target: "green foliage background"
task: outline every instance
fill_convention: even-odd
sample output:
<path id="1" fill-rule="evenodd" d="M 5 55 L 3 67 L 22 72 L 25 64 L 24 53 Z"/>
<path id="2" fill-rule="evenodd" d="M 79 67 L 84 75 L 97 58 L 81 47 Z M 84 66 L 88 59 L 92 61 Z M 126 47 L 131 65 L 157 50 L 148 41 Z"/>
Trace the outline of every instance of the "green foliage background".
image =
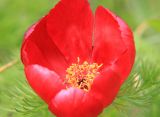
<path id="1" fill-rule="evenodd" d="M 126 81 L 114 103 L 108 108 L 104 112 L 100 117 L 123 117 L 127 116 L 132 117 L 160 117 L 160 73 L 159 69 L 160 57 L 160 12 L 160 0 L 90 0 L 93 10 L 99 5 L 102 5 L 110 9 L 127 22 L 134 31 L 136 47 L 137 51 L 137 56 L 135 66 L 130 76 L 129 80 Z M 18 62 L 4 71 L 0 73 L 0 117 L 24 117 L 22 116 L 31 117 L 35 117 L 39 116 L 44 117 L 51 117 L 51 114 L 47 111 L 47 107 L 32 91 L 26 83 L 23 71 L 23 67 L 20 61 L 19 54 L 24 32 L 26 31 L 28 27 L 39 19 L 44 15 L 56 4 L 58 0 L 0 0 L 0 66 L 3 66 L 13 61 L 14 60 L 18 60 Z M 130 87 L 135 85 L 136 83 L 136 88 Z M 139 78 L 135 82 L 135 77 Z"/>

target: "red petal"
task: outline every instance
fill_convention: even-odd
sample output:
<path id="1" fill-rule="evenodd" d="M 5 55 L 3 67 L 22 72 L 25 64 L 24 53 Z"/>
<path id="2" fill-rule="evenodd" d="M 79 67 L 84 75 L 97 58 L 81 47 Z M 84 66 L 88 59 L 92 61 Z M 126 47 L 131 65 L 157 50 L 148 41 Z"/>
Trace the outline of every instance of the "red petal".
<path id="1" fill-rule="evenodd" d="M 48 35 L 46 31 L 46 17 L 43 18 L 43 19 L 36 24 L 32 26 L 26 34 L 25 36 L 25 40 L 24 40 L 21 52 L 22 60 L 25 65 L 38 64 L 46 67 L 55 71 L 59 74 L 64 75 L 65 73 L 65 69 L 67 68 L 67 64 L 64 57 L 59 51 Z"/>
<path id="2" fill-rule="evenodd" d="M 86 94 L 83 90 L 72 88 L 70 88 L 66 90 L 63 90 L 58 94 L 56 96 L 52 101 L 49 106 L 50 110 L 58 117 L 97 117 L 102 111 L 102 104 L 92 96 L 87 93 Z"/>
<path id="3" fill-rule="evenodd" d="M 60 50 L 65 56 L 67 60 L 71 63 L 77 61 L 77 57 L 80 57 L 81 61 L 87 61 L 91 53 L 92 47 L 92 41 L 93 19 L 93 15 L 88 2 L 87 0 L 61 0 L 56 6 L 54 9 L 52 9 L 48 16 L 47 28 L 50 36 Z"/>
<path id="4" fill-rule="evenodd" d="M 120 80 L 121 84 L 126 80 L 126 79 L 131 71 L 134 61 L 130 61 L 134 59 L 132 57 L 131 59 L 130 51 L 126 51 L 112 66 L 111 69 L 115 72 L 121 75 L 121 82 Z"/>
<path id="5" fill-rule="evenodd" d="M 95 79 L 91 88 L 91 89 L 90 93 L 92 94 L 98 99 L 102 101 L 104 107 L 106 107 L 110 104 L 112 103 L 116 96 L 120 88 L 121 84 L 121 76 L 110 69 L 107 69 L 100 74 L 102 75 L 100 75 L 96 78 Z"/>
<path id="6" fill-rule="evenodd" d="M 107 9 L 102 8 L 104 7 L 99 7 L 96 12 L 95 27 L 95 40 L 93 54 L 93 61 L 95 61 L 99 63 L 99 64 L 103 63 L 103 68 L 108 68 L 106 67 L 112 66 L 112 69 L 113 71 L 119 73 L 117 74 L 121 74 L 121 80 L 122 84 L 123 82 L 128 76 L 130 72 L 134 62 L 135 56 L 135 48 L 133 39 L 133 35 L 131 31 L 127 25 L 118 17 L 113 14 L 112 12 Z"/>
<path id="7" fill-rule="evenodd" d="M 122 83 L 124 82 L 124 81 L 127 77 L 130 72 L 134 62 L 135 58 L 135 47 L 134 43 L 133 36 L 132 32 L 126 23 L 118 17 L 116 16 L 112 13 L 112 14 L 117 21 L 120 27 L 121 35 L 126 47 L 127 47 L 127 51 L 117 60 L 115 64 L 114 64 L 117 71 L 120 71 L 123 76 Z"/>
<path id="8" fill-rule="evenodd" d="M 34 90 L 42 99 L 46 101 L 46 103 L 50 103 L 51 100 L 60 90 L 65 88 L 65 87 L 62 82 L 58 75 L 55 72 L 51 71 L 48 69 L 44 67 L 37 65 L 30 65 L 25 68 L 25 70 L 26 76 L 29 83 Z"/>
<path id="9" fill-rule="evenodd" d="M 95 22 L 95 30 L 94 34 L 95 38 L 94 42 L 93 57 L 93 61 L 95 61 L 101 64 L 102 63 L 104 64 L 103 67 L 106 66 L 113 64 L 126 49 L 126 48 L 122 39 L 120 29 L 119 31 L 119 26 L 117 22 L 113 17 L 107 10 L 102 7 L 98 7 L 96 11 Z"/>

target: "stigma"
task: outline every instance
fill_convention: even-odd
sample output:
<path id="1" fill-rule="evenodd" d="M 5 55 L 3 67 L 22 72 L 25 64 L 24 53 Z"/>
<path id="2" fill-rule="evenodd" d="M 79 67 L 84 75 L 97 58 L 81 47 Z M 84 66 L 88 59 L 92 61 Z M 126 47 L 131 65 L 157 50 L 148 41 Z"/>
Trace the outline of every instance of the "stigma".
<path id="1" fill-rule="evenodd" d="M 81 65 L 80 63 L 80 59 L 78 56 L 77 61 L 77 63 L 73 63 L 67 68 L 66 73 L 65 84 L 67 85 L 67 89 L 69 87 L 73 87 L 81 89 L 88 92 L 90 89 L 95 77 L 100 73 L 98 71 L 99 69 L 103 64 L 100 64 L 100 65 L 96 63 L 93 63 L 91 64 L 86 61 L 84 61 Z"/>

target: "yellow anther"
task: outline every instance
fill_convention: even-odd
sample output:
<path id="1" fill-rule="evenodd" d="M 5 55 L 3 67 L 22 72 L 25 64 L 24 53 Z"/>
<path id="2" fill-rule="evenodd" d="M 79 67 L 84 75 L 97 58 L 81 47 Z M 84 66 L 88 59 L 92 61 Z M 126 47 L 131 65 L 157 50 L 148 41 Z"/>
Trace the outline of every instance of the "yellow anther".
<path id="1" fill-rule="evenodd" d="M 87 61 L 84 61 L 81 65 L 80 63 L 80 59 L 78 56 L 77 61 L 78 62 L 73 64 L 68 68 L 67 68 L 66 72 L 66 76 L 65 83 L 67 84 L 67 88 L 70 87 L 78 87 L 76 88 L 83 89 L 85 91 L 91 90 L 90 89 L 94 79 L 99 73 L 98 71 L 99 69 L 102 65 L 102 64 L 99 65 L 96 63 L 89 64 Z"/>

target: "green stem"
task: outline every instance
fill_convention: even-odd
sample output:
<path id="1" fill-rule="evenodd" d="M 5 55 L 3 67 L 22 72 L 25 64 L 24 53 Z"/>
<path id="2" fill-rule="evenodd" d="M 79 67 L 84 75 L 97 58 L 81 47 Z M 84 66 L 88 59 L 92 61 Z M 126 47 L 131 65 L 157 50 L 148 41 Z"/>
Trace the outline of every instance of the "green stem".
<path id="1" fill-rule="evenodd" d="M 8 63 L 0 67 L 0 73 L 4 71 L 9 68 L 18 63 L 18 62 L 17 58 L 16 60 L 11 61 Z"/>

